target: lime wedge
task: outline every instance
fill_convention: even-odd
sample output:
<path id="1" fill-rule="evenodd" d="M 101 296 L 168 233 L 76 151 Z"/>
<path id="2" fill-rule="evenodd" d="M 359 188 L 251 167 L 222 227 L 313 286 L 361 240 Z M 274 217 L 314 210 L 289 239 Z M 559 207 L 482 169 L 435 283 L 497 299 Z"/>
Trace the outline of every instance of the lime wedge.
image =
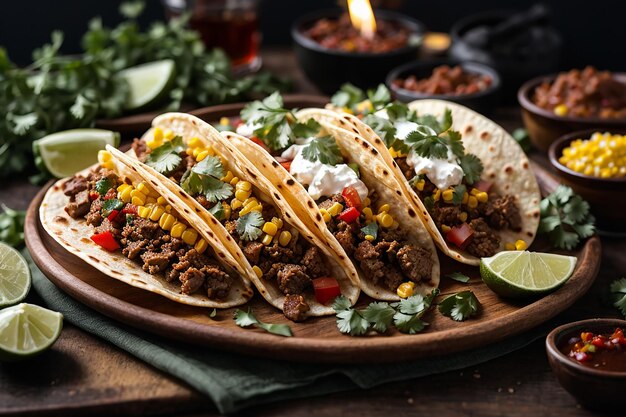
<path id="1" fill-rule="evenodd" d="M 42 163 L 49 172 L 57 178 L 61 178 L 69 176 L 96 163 L 99 150 L 103 150 L 107 144 L 117 147 L 121 136 L 116 132 L 99 129 L 74 129 L 51 134 L 33 142 L 33 150 L 37 158 L 41 158 Z"/>
<path id="2" fill-rule="evenodd" d="M 480 271 L 483 280 L 489 288 L 501 296 L 510 297 L 523 297 L 544 294 L 554 290 L 566 282 L 573 272 L 577 261 L 576 257 L 545 253 L 522 251 L 503 251 L 492 257 L 482 259 L 480 265 Z"/>
<path id="3" fill-rule="evenodd" d="M 30 290 L 31 282 L 30 270 L 26 261 L 17 250 L 3 243 L 0 243 L 0 308 L 16 304 L 24 299 Z"/>
<path id="4" fill-rule="evenodd" d="M 61 313 L 55 312 L 36 305 L 24 303 L 0 310 L 0 360 L 17 360 L 40 353 L 52 345 L 57 339 L 61 333 L 63 317 Z"/>
<path id="5" fill-rule="evenodd" d="M 165 59 L 144 64 L 128 68 L 119 72 L 119 75 L 127 81 L 130 87 L 130 96 L 129 100 L 125 106 L 127 110 L 137 110 L 149 107 L 159 102 L 169 90 L 175 78 L 175 64 L 173 60 Z"/>

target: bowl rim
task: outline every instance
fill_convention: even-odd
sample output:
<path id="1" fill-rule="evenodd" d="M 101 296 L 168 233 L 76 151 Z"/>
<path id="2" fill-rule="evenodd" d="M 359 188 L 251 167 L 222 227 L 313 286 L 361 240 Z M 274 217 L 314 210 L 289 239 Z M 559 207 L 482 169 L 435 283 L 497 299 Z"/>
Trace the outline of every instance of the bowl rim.
<path id="1" fill-rule="evenodd" d="M 606 326 L 612 326 L 626 328 L 626 320 L 611 318 L 595 318 L 593 319 L 588 319 L 567 323 L 559 326 L 552 330 L 546 337 L 545 345 L 548 356 L 554 359 L 564 366 L 572 369 L 580 373 L 586 374 L 590 376 L 614 379 L 626 379 L 626 371 L 609 371 L 592 368 L 583 365 L 571 359 L 560 351 L 557 345 L 557 339 L 561 336 L 577 328 L 583 327 L 593 332 L 593 327 Z"/>
<path id="2" fill-rule="evenodd" d="M 408 45 L 404 47 L 391 50 L 387 52 L 349 52 L 323 47 L 317 42 L 302 33 L 301 27 L 305 24 L 323 17 L 334 16 L 344 11 L 340 8 L 334 8 L 330 9 L 325 9 L 309 13 L 302 16 L 295 20 L 291 26 L 290 32 L 293 41 L 303 47 L 317 52 L 340 57 L 361 58 L 390 57 L 416 51 L 421 47 L 423 37 L 427 31 L 426 27 L 423 22 L 404 14 L 388 10 L 378 9 L 375 13 L 376 17 L 385 20 L 397 20 L 406 26 L 412 27 L 414 33 L 420 37 L 419 42 L 414 45 Z M 407 21 L 410 25 L 406 25 Z"/>
<path id="3" fill-rule="evenodd" d="M 552 74 L 544 75 L 533 78 L 527 81 L 519 88 L 517 96 L 518 101 L 523 109 L 529 112 L 560 123 L 572 123 L 603 126 L 626 126 L 626 118 L 612 119 L 608 118 L 592 117 L 564 116 L 558 116 L 551 112 L 536 105 L 530 98 L 530 94 L 534 91 L 537 86 L 543 82 L 548 82 L 552 83 L 560 73 L 554 73 Z M 626 79 L 626 73 L 614 71 L 612 75 L 618 75 Z"/>
<path id="4" fill-rule="evenodd" d="M 581 180 L 603 185 L 610 184 L 626 184 L 626 177 L 616 178 L 600 178 L 583 174 L 575 171 L 560 163 L 557 154 L 557 149 L 567 142 L 571 142 L 574 140 L 588 138 L 591 134 L 603 131 L 611 133 L 626 134 L 626 128 L 618 129 L 594 128 L 590 128 L 590 129 L 578 130 L 559 137 L 552 142 L 548 150 L 548 157 L 551 164 L 554 168 L 563 173 Z M 622 131 L 617 133 L 616 130 Z"/>
<path id="5" fill-rule="evenodd" d="M 387 87 L 394 92 L 399 91 L 404 95 L 411 96 L 415 99 L 420 99 L 463 100 L 477 99 L 483 97 L 494 94 L 501 87 L 501 78 L 498 72 L 494 68 L 479 62 L 458 60 L 454 59 L 440 59 L 424 61 L 418 59 L 394 68 L 389 72 L 385 80 Z M 442 65 L 447 65 L 451 66 L 460 65 L 464 71 L 476 74 L 487 75 L 492 78 L 492 84 L 485 89 L 471 94 L 435 94 L 419 93 L 393 85 L 392 81 L 398 78 L 402 73 L 407 72 L 413 69 L 430 67 L 431 70 Z M 465 66 L 469 66 L 473 68 L 466 69 Z"/>

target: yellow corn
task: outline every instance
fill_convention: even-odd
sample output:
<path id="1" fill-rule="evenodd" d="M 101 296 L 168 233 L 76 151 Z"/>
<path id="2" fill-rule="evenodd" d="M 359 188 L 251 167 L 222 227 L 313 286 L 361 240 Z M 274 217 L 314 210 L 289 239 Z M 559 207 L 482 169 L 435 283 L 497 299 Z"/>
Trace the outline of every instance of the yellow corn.
<path id="1" fill-rule="evenodd" d="M 242 202 L 246 200 L 250 197 L 251 193 L 250 191 L 239 190 L 239 189 L 235 191 L 235 197 Z"/>
<path id="2" fill-rule="evenodd" d="M 188 228 L 185 224 L 178 222 L 176 222 L 172 227 L 170 233 L 171 236 L 175 238 L 180 238 L 185 230 Z"/>
<path id="3" fill-rule="evenodd" d="M 246 205 L 240 210 L 239 215 L 240 217 L 245 215 L 252 211 L 258 204 L 259 203 L 253 202 L 251 202 L 247 205 Z"/>
<path id="4" fill-rule="evenodd" d="M 267 234 L 263 237 L 262 242 L 262 244 L 266 246 L 270 245 L 274 237 L 275 236 Z"/>
<path id="5" fill-rule="evenodd" d="M 381 213 L 385 213 L 389 211 L 390 210 L 390 206 L 389 204 L 385 204 L 381 206 L 380 206 L 378 211 L 379 215 Z"/>
<path id="6" fill-rule="evenodd" d="M 379 221 L 380 225 L 387 228 L 392 226 L 394 220 L 392 216 L 386 213 L 379 215 Z"/>
<path id="7" fill-rule="evenodd" d="M 119 192 L 123 191 L 127 189 L 133 189 L 132 185 L 124 183 L 123 183 L 117 187 L 116 190 Z"/>
<path id="8" fill-rule="evenodd" d="M 449 202 L 453 200 L 454 195 L 454 191 L 452 189 L 448 189 L 442 192 L 442 197 L 445 202 Z"/>
<path id="9" fill-rule="evenodd" d="M 320 214 L 321 214 L 323 219 L 326 223 L 330 222 L 331 218 L 331 216 L 326 209 L 320 209 Z"/>
<path id="10" fill-rule="evenodd" d="M 488 194 L 485 192 L 480 192 L 476 194 L 476 199 L 481 203 L 486 203 L 488 200 Z"/>
<path id="11" fill-rule="evenodd" d="M 233 210 L 236 210 L 242 207 L 243 204 L 242 201 L 235 198 L 233 200 L 232 198 L 230 205 Z"/>
<path id="12" fill-rule="evenodd" d="M 451 228 L 451 227 L 446 225 L 442 225 L 441 228 L 444 233 L 446 233 L 450 232 Z"/>
<path id="13" fill-rule="evenodd" d="M 162 144 L 162 142 L 161 141 L 151 140 L 147 140 L 146 142 L 146 146 L 151 149 L 155 149 L 161 146 Z"/>
<path id="14" fill-rule="evenodd" d="M 475 196 L 481 191 L 475 188 L 472 188 L 470 191 L 470 195 Z"/>
<path id="15" fill-rule="evenodd" d="M 251 191 L 252 186 L 250 182 L 246 181 L 239 181 L 236 185 L 236 189 L 246 191 L 246 192 Z"/>
<path id="16" fill-rule="evenodd" d="M 167 201 L 164 197 L 160 196 L 159 196 L 156 201 L 156 203 L 163 206 L 167 205 Z"/>
<path id="17" fill-rule="evenodd" d="M 234 177 L 232 171 L 227 171 L 226 175 L 220 179 L 222 181 L 227 183 L 231 183 L 230 182 L 233 178 Z"/>
<path id="18" fill-rule="evenodd" d="M 561 117 L 566 116 L 568 112 L 568 108 L 566 105 L 562 104 L 558 105 L 554 108 L 554 114 Z"/>
<path id="19" fill-rule="evenodd" d="M 98 150 L 98 161 L 101 165 L 102 164 L 106 163 L 112 160 L 112 156 L 109 151 L 104 150 L 100 150 L 99 152 Z"/>
<path id="20" fill-rule="evenodd" d="M 171 213 L 172 209 L 172 206 L 168 204 L 168 205 L 165 206 L 165 209 L 166 213 Z"/>
<path id="21" fill-rule="evenodd" d="M 362 210 L 362 214 L 364 214 L 366 219 L 372 219 L 373 217 L 373 213 L 370 207 L 366 207 Z"/>
<path id="22" fill-rule="evenodd" d="M 441 196 L 441 190 L 439 189 L 437 189 L 433 195 L 433 199 L 435 202 L 439 201 L 439 200 Z"/>
<path id="23" fill-rule="evenodd" d="M 138 209 L 138 215 L 142 218 L 148 218 L 151 212 L 151 208 L 142 206 L 139 206 Z"/>
<path id="24" fill-rule="evenodd" d="M 234 177 L 229 181 L 230 185 L 235 186 L 236 186 L 236 184 L 241 180 L 237 177 Z"/>
<path id="25" fill-rule="evenodd" d="M 190 147 L 185 150 L 187 151 L 185 151 L 187 155 L 192 156 L 193 154 L 193 148 Z"/>
<path id="26" fill-rule="evenodd" d="M 467 212 L 461 212 L 459 215 L 459 220 L 463 221 L 461 222 L 466 222 L 467 220 L 468 215 Z"/>
<path id="27" fill-rule="evenodd" d="M 118 187 L 118 199 L 119 199 L 125 203 L 127 203 L 131 202 L 132 198 L 131 193 L 133 190 L 132 186 L 128 186 L 120 191 Z"/>
<path id="28" fill-rule="evenodd" d="M 146 196 L 141 193 L 138 194 L 138 195 L 131 197 L 131 203 L 136 206 L 142 206 L 146 204 Z"/>
<path id="29" fill-rule="evenodd" d="M 168 213 L 164 213 L 160 218 L 159 221 L 159 225 L 162 229 L 167 231 L 171 230 L 176 221 L 176 218 L 172 215 Z"/>
<path id="30" fill-rule="evenodd" d="M 229 119 L 226 117 L 221 117 L 219 123 L 220 125 L 224 126 L 228 126 L 229 124 Z"/>
<path id="31" fill-rule="evenodd" d="M 206 150 L 204 150 L 200 152 L 196 155 L 196 161 L 199 162 L 205 159 L 209 154 L 210 153 Z"/>
<path id="32" fill-rule="evenodd" d="M 173 139 L 175 135 L 173 131 L 168 129 L 168 130 L 165 131 L 163 137 L 165 138 L 163 139 L 169 140 Z"/>
<path id="33" fill-rule="evenodd" d="M 370 206 L 371 202 L 371 199 L 368 197 L 366 197 L 362 202 L 362 207 L 366 207 Z"/>
<path id="34" fill-rule="evenodd" d="M 192 155 L 195 159 L 202 151 L 203 153 L 203 149 L 200 147 L 196 148 L 194 148 L 192 152 Z"/>
<path id="35" fill-rule="evenodd" d="M 415 285 L 413 282 L 409 281 L 410 282 L 405 282 L 399 285 L 397 289 L 397 295 L 402 298 L 407 298 L 413 295 L 414 291 L 414 287 Z"/>
<path id="36" fill-rule="evenodd" d="M 200 138 L 196 137 L 192 137 L 188 142 L 188 147 L 191 148 L 203 147 L 203 142 Z"/>
<path id="37" fill-rule="evenodd" d="M 162 142 L 163 138 L 163 132 L 161 128 L 157 127 L 155 127 L 153 131 L 153 140 L 157 142 Z"/>
<path id="38" fill-rule="evenodd" d="M 467 204 L 469 197 L 469 195 L 466 191 L 463 195 L 462 204 Z"/>
<path id="39" fill-rule="evenodd" d="M 262 231 L 269 235 L 273 236 L 277 233 L 278 229 L 278 228 L 275 224 L 270 221 L 265 223 L 262 229 Z"/>
<path id="40" fill-rule="evenodd" d="M 273 217 L 271 221 L 273 223 L 277 226 L 278 230 L 279 229 L 283 227 L 283 220 L 279 218 L 275 217 Z"/>
<path id="41" fill-rule="evenodd" d="M 370 234 L 364 236 L 366 237 L 364 237 L 367 241 L 371 241 L 370 242 L 375 240 L 374 236 L 372 235 L 368 235 Z"/>
<path id="42" fill-rule="evenodd" d="M 505 249 L 511 251 L 517 250 L 516 249 L 516 248 L 515 244 L 511 243 L 506 243 L 505 245 Z"/>
<path id="43" fill-rule="evenodd" d="M 253 211 L 262 212 L 263 208 L 262 204 L 260 203 L 259 203 L 250 210 Z"/>
<path id="44" fill-rule="evenodd" d="M 416 187 L 418 191 L 423 191 L 423 190 L 425 186 L 425 181 L 424 179 L 421 179 L 416 183 Z"/>
<path id="45" fill-rule="evenodd" d="M 522 251 L 527 249 L 527 245 L 525 241 L 523 240 L 518 240 L 515 242 L 515 246 L 516 250 Z"/>
<path id="46" fill-rule="evenodd" d="M 257 266 L 255 264 L 252 268 L 255 273 L 257 277 L 257 278 L 261 278 L 263 274 L 262 270 Z"/>
<path id="47" fill-rule="evenodd" d="M 559 158 L 560 163 L 575 171 L 586 175 L 603 178 L 620 177 L 626 176 L 626 135 L 613 134 L 607 133 L 603 134 L 596 132 L 590 138 L 585 140 L 579 139 L 572 141 L 569 146 L 563 149 L 562 154 Z"/>
<path id="48" fill-rule="evenodd" d="M 336 216 L 343 210 L 343 206 L 341 203 L 335 202 L 328 210 L 327 208 L 328 213 L 332 216 Z"/>
<path id="49" fill-rule="evenodd" d="M 208 248 L 208 244 L 206 240 L 202 239 L 199 239 L 194 246 L 194 248 L 198 253 L 202 253 Z"/>
<path id="50" fill-rule="evenodd" d="M 291 233 L 288 231 L 282 231 L 279 236 L 279 244 L 282 246 L 287 246 L 289 243 L 292 237 Z"/>
<path id="51" fill-rule="evenodd" d="M 391 147 L 388 149 L 391 157 L 395 159 L 396 157 L 397 159 L 398 155 L 394 148 L 392 147 Z"/>
<path id="52" fill-rule="evenodd" d="M 245 206 L 252 202 L 254 202 L 258 204 L 258 200 L 254 197 L 252 196 L 243 201 L 243 206 Z"/>
<path id="53" fill-rule="evenodd" d="M 153 197 L 149 196 L 148 196 L 145 201 L 145 204 L 148 205 L 153 205 L 157 203 L 157 199 Z"/>
<path id="54" fill-rule="evenodd" d="M 184 242 L 189 245 L 194 245 L 198 237 L 198 235 L 197 231 L 191 228 L 187 228 L 182 234 L 181 237 L 183 241 Z"/>
<path id="55" fill-rule="evenodd" d="M 165 211 L 165 209 L 163 206 L 155 205 L 152 209 L 149 219 L 154 221 L 158 221 Z"/>
<path id="56" fill-rule="evenodd" d="M 115 168 L 115 164 L 113 160 L 106 162 L 101 164 L 102 167 L 109 170 L 114 170 Z"/>
<path id="57" fill-rule="evenodd" d="M 472 208 L 476 208 L 478 204 L 478 201 L 476 197 L 474 196 L 469 196 L 468 201 L 467 203 L 468 207 Z"/>
<path id="58" fill-rule="evenodd" d="M 142 193 L 147 196 L 148 195 L 150 194 L 150 189 L 146 183 L 144 182 L 142 182 L 138 184 L 136 188 L 137 191 Z"/>

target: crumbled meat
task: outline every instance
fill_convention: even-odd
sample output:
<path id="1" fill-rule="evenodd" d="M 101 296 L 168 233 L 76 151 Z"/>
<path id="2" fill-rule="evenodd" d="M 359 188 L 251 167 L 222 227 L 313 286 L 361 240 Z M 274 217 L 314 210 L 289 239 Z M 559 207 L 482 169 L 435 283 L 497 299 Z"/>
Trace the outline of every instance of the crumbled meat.
<path id="1" fill-rule="evenodd" d="M 264 274 L 263 275 L 264 279 L 270 280 L 276 277 L 278 271 L 284 267 L 285 263 L 274 263 L 270 260 L 266 260 L 260 264 L 260 268 L 261 268 Z"/>
<path id="2" fill-rule="evenodd" d="M 204 283 L 205 279 L 204 275 L 201 271 L 193 267 L 188 269 L 184 272 L 180 274 L 179 279 L 181 283 L 181 290 L 183 294 L 191 294 L 198 290 Z"/>
<path id="3" fill-rule="evenodd" d="M 311 277 L 316 278 L 324 275 L 328 275 L 328 270 L 324 260 L 321 252 L 319 248 L 312 246 L 305 253 L 301 260 L 301 264 L 305 267 L 307 272 Z"/>
<path id="4" fill-rule="evenodd" d="M 137 157 L 140 161 L 144 162 L 145 160 L 146 153 L 147 149 L 145 141 L 138 138 L 135 138 L 131 146 Z"/>
<path id="5" fill-rule="evenodd" d="M 392 266 L 388 265 L 383 269 L 384 279 L 384 284 L 389 290 L 395 291 L 401 283 L 402 284 L 405 280 L 405 279 L 400 271 Z"/>
<path id="6" fill-rule="evenodd" d="M 521 217 L 514 197 L 510 195 L 506 195 L 506 196 L 493 199 L 490 210 L 485 213 L 488 217 L 489 225 L 496 229 L 500 229 L 509 228 L 516 231 L 521 230 Z"/>
<path id="7" fill-rule="evenodd" d="M 386 254 L 389 262 L 395 262 L 397 258 L 397 251 L 403 246 L 399 242 L 394 240 L 395 241 L 381 241 L 375 244 L 375 248 L 376 252 L 380 254 Z"/>
<path id="8" fill-rule="evenodd" d="M 102 213 L 102 209 L 104 201 L 100 199 L 93 201 L 90 208 L 89 212 L 86 217 L 86 221 L 88 225 L 99 226 L 103 220 Z"/>
<path id="9" fill-rule="evenodd" d="M 96 227 L 94 233 L 98 234 L 106 232 L 110 232 L 116 239 L 119 239 L 122 233 L 120 229 L 115 226 L 116 224 L 108 220 L 108 218 L 105 218 L 100 225 L 101 226 Z"/>
<path id="10" fill-rule="evenodd" d="M 148 272 L 151 274 L 157 274 L 164 271 L 167 267 L 174 254 L 170 252 L 164 253 L 150 251 L 146 251 L 139 256 L 144 263 L 142 267 L 144 271 Z"/>
<path id="11" fill-rule="evenodd" d="M 412 245 L 406 245 L 397 251 L 397 260 L 404 275 L 414 282 L 418 282 L 430 279 L 433 263 L 428 251 L 420 247 L 416 247 Z"/>
<path id="12" fill-rule="evenodd" d="M 375 249 L 375 248 L 370 242 L 365 240 L 360 243 L 354 253 L 354 257 L 358 261 L 364 275 L 369 279 L 377 285 L 384 277 L 385 264 L 379 259 L 380 255 Z"/>
<path id="13" fill-rule="evenodd" d="M 70 201 L 65 208 L 65 210 L 72 218 L 76 219 L 82 217 L 87 214 L 90 210 L 91 202 L 89 196 L 89 191 L 85 189 L 70 197 Z"/>
<path id="14" fill-rule="evenodd" d="M 432 218 L 436 224 L 440 229 L 441 225 L 453 226 L 458 224 L 460 220 L 459 217 L 462 211 L 460 207 L 461 206 L 449 205 L 442 206 L 438 205 L 434 205 L 431 211 Z"/>
<path id="15" fill-rule="evenodd" d="M 487 257 L 492 256 L 499 250 L 500 240 L 499 238 L 482 218 L 478 218 L 471 221 L 469 225 L 474 231 L 470 242 L 466 248 L 466 251 L 475 256 L 480 257 Z"/>
<path id="16" fill-rule="evenodd" d="M 395 158 L 395 160 L 399 167 L 405 178 L 410 179 L 414 177 L 415 176 L 415 172 L 413 168 L 409 165 L 406 159 L 408 159 L 405 157 L 397 157 L 399 158 Z"/>
<path id="17" fill-rule="evenodd" d="M 151 220 L 141 218 L 137 217 L 139 218 L 135 218 L 132 224 L 127 224 L 122 231 L 122 237 L 130 241 L 148 240 L 152 240 L 156 233 L 160 229 L 158 223 L 150 221 Z"/>
<path id="18" fill-rule="evenodd" d="M 80 192 L 89 189 L 89 184 L 88 180 L 84 177 L 80 176 L 75 176 L 69 180 L 64 183 L 63 188 L 64 194 L 67 196 L 73 196 Z"/>
<path id="19" fill-rule="evenodd" d="M 384 229 L 379 231 L 378 238 L 384 241 L 403 241 L 406 237 L 406 231 L 399 229 Z"/>
<path id="20" fill-rule="evenodd" d="M 207 292 L 207 296 L 212 299 L 222 299 L 226 298 L 233 283 L 233 278 L 228 274 L 222 270 L 216 265 L 207 265 L 202 270 L 206 276 L 205 284 Z"/>
<path id="21" fill-rule="evenodd" d="M 266 246 L 264 251 L 271 260 L 275 263 L 279 262 L 286 263 L 298 263 L 299 258 L 292 248 L 280 246 L 278 242 L 276 242 L 270 246 Z"/>
<path id="22" fill-rule="evenodd" d="M 243 248 L 243 252 L 246 257 L 251 264 L 254 265 L 258 264 L 261 253 L 264 246 L 261 242 L 250 242 L 245 244 Z"/>
<path id="23" fill-rule="evenodd" d="M 310 309 L 303 296 L 301 295 L 293 295 L 291 294 L 286 296 L 284 301 L 283 308 L 284 313 L 287 318 L 295 322 L 301 321 L 306 318 L 306 314 Z"/>
<path id="24" fill-rule="evenodd" d="M 131 260 L 137 258 L 146 245 L 146 241 L 140 240 L 141 241 L 128 242 L 126 246 L 122 250 L 122 254 Z"/>
<path id="25" fill-rule="evenodd" d="M 337 202 L 345 206 L 345 201 L 342 195 L 340 194 L 334 194 L 329 198 L 319 203 L 318 204 L 318 208 L 321 209 L 328 209 L 334 205 Z"/>
<path id="26" fill-rule="evenodd" d="M 342 231 L 335 232 L 335 237 L 349 256 L 353 256 L 352 255 L 356 249 L 355 238 L 351 231 L 347 230 Z"/>
<path id="27" fill-rule="evenodd" d="M 303 293 L 305 289 L 311 285 L 311 279 L 305 271 L 304 267 L 300 265 L 288 264 L 282 267 L 277 273 L 277 278 L 280 290 L 285 294 L 299 294 Z"/>
<path id="28" fill-rule="evenodd" d="M 224 226 L 228 232 L 233 238 L 237 239 L 239 238 L 238 234 L 236 230 L 236 220 L 230 220 L 225 222 Z"/>
<path id="29" fill-rule="evenodd" d="M 194 197 L 196 200 L 196 201 L 206 209 L 209 209 L 212 205 L 204 195 L 200 194 Z"/>

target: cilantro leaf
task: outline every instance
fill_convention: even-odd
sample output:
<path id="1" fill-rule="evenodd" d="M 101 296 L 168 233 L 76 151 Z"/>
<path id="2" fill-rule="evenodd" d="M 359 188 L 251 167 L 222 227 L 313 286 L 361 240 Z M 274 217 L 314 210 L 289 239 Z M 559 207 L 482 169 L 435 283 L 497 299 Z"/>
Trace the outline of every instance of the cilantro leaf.
<path id="1" fill-rule="evenodd" d="M 428 126 L 435 131 L 437 135 L 438 135 L 449 130 L 452 125 L 452 114 L 450 109 L 446 108 L 446 109 L 440 121 L 435 116 L 430 114 L 419 115 L 418 117 L 416 114 L 414 121 L 419 124 Z"/>
<path id="2" fill-rule="evenodd" d="M 448 157 L 448 147 L 446 142 L 443 138 L 439 137 L 433 129 L 425 125 L 420 125 L 416 130 L 408 134 L 404 141 L 415 153 L 426 158 L 432 158 L 443 159 Z"/>
<path id="3" fill-rule="evenodd" d="M 588 203 L 582 199 L 579 195 L 573 195 L 570 199 L 563 207 L 563 213 L 565 214 L 564 221 L 571 225 L 576 224 L 581 221 L 585 219 L 589 212 L 590 207 Z"/>
<path id="4" fill-rule="evenodd" d="M 261 227 L 263 226 L 264 222 L 262 215 L 256 211 L 252 211 L 238 218 L 236 222 L 236 230 L 240 237 L 244 240 L 253 241 L 257 239 L 262 233 Z"/>
<path id="5" fill-rule="evenodd" d="M 113 186 L 112 180 L 108 178 L 104 178 L 99 180 L 98 180 L 95 185 L 96 193 L 97 191 L 100 196 L 104 196 Z"/>
<path id="6" fill-rule="evenodd" d="M 379 84 L 375 90 L 368 90 L 367 93 L 368 98 L 371 102 L 375 109 L 376 108 L 388 104 L 391 100 L 391 94 L 388 88 L 383 84 Z"/>
<path id="7" fill-rule="evenodd" d="M 209 176 L 218 179 L 224 177 L 224 169 L 221 160 L 216 156 L 207 156 L 201 161 L 196 164 L 191 168 L 192 172 L 200 175 Z"/>
<path id="8" fill-rule="evenodd" d="M 105 217 L 109 216 L 113 210 L 119 210 L 123 208 L 124 204 L 121 200 L 115 199 L 111 199 L 107 200 L 104 200 L 104 202 L 101 209 L 102 211 L 102 216 Z"/>
<path id="9" fill-rule="evenodd" d="M 393 316 L 394 324 L 398 329 L 401 333 L 415 334 L 423 330 L 428 324 L 423 321 L 416 315 L 404 314 L 405 313 L 398 312 Z"/>
<path id="10" fill-rule="evenodd" d="M 459 184 L 453 188 L 453 197 L 451 202 L 455 205 L 459 205 L 462 204 L 463 199 L 464 195 L 467 191 L 466 186 L 463 184 Z"/>
<path id="11" fill-rule="evenodd" d="M 459 158 L 460 165 L 463 171 L 466 180 L 468 184 L 473 184 L 478 181 L 479 181 L 482 174 L 484 168 L 482 163 L 479 158 L 472 154 L 466 154 Z"/>
<path id="12" fill-rule="evenodd" d="M 238 309 L 235 311 L 234 318 L 235 322 L 238 326 L 243 327 L 253 326 L 264 330 L 270 333 L 282 336 L 289 337 L 293 336 L 291 329 L 288 325 L 282 324 L 271 324 L 262 322 L 257 319 L 254 315 L 251 308 L 248 308 L 248 312 Z"/>
<path id="13" fill-rule="evenodd" d="M 456 321 L 463 321 L 476 314 L 478 311 L 480 304 L 478 300 L 472 291 L 469 290 L 460 292 L 449 297 L 440 302 L 439 306 L 439 310 L 442 314 L 451 318 Z"/>
<path id="14" fill-rule="evenodd" d="M 379 333 L 385 333 L 391 324 L 396 311 L 385 302 L 374 302 L 369 304 L 367 308 L 362 313 L 363 318 L 372 324 L 372 328 Z"/>
<path id="15" fill-rule="evenodd" d="M 621 278 L 614 281 L 610 284 L 610 291 L 612 295 L 614 303 L 613 305 L 619 309 L 622 314 L 626 317 L 626 278 Z"/>
<path id="16" fill-rule="evenodd" d="M 372 128 L 372 129 L 383 141 L 388 148 L 392 147 L 396 150 L 398 150 L 404 153 L 408 153 L 409 149 L 403 140 L 396 139 L 397 130 L 390 120 L 371 114 L 369 114 L 363 118 L 363 122 Z"/>
<path id="17" fill-rule="evenodd" d="M 319 133 L 321 129 L 321 125 L 314 119 L 311 118 L 304 123 L 296 123 L 292 126 L 293 136 L 300 138 L 306 138 L 315 136 Z"/>
<path id="18" fill-rule="evenodd" d="M 525 128 L 519 128 L 512 131 L 512 135 L 515 140 L 520 146 L 525 153 L 528 153 L 531 149 L 531 145 L 530 136 L 528 132 Z"/>
<path id="19" fill-rule="evenodd" d="M 446 141 L 446 142 L 453 154 L 459 158 L 466 156 L 464 146 L 462 142 L 461 134 L 457 131 L 452 130 L 448 130 L 440 136 Z"/>
<path id="20" fill-rule="evenodd" d="M 218 179 L 224 176 L 224 170 L 220 159 L 215 156 L 208 156 L 196 164 L 182 176 L 180 183 L 181 188 L 189 194 L 193 196 L 200 194 L 205 196 L 209 202 L 217 202 L 229 198 L 233 193 L 233 186 Z"/>
<path id="21" fill-rule="evenodd" d="M 374 240 L 377 239 L 378 229 L 378 224 L 376 221 L 372 221 L 367 225 L 365 227 L 361 228 L 361 232 L 362 232 L 366 235 L 370 235 L 374 237 Z"/>
<path id="22" fill-rule="evenodd" d="M 294 138 L 290 123 L 295 121 L 295 117 L 290 110 L 283 108 L 283 98 L 277 91 L 261 101 L 255 101 L 245 106 L 241 113 L 241 117 L 249 124 L 256 126 L 254 134 L 273 150 L 283 149 L 292 142 Z"/>
<path id="23" fill-rule="evenodd" d="M 540 203 L 540 212 L 541 216 L 538 231 L 540 233 L 546 234 L 551 242 L 555 247 L 569 250 L 575 248 L 579 243 L 581 238 L 586 238 L 595 234 L 595 218 L 590 213 L 589 204 L 579 196 L 575 194 L 571 188 L 563 185 L 559 185 L 554 192 L 545 198 Z"/>
<path id="24" fill-rule="evenodd" d="M 337 327 L 341 333 L 345 333 L 353 336 L 362 335 L 366 333 L 369 328 L 369 323 L 357 310 L 351 309 L 338 311 L 336 315 L 337 319 Z"/>
<path id="25" fill-rule="evenodd" d="M 331 103 L 336 106 L 341 107 L 348 108 L 352 109 L 357 104 L 362 101 L 365 100 L 366 96 L 363 90 L 349 83 L 344 83 L 340 88 L 331 98 Z"/>
<path id="26" fill-rule="evenodd" d="M 458 272 L 454 272 L 447 275 L 445 276 L 459 282 L 466 283 L 470 281 L 470 277 L 462 273 Z"/>
<path id="27" fill-rule="evenodd" d="M 0 215 L 0 241 L 14 247 L 17 247 L 22 245 L 24 241 L 24 233 L 25 211 L 19 211 L 11 209 L 3 204 L 1 204 L 3 211 Z"/>
<path id="28" fill-rule="evenodd" d="M 316 162 L 318 161 L 324 164 L 333 165 L 339 164 L 343 161 L 343 157 L 337 144 L 334 138 L 329 136 L 324 136 L 322 137 L 317 137 L 310 140 L 302 149 L 302 154 L 304 158 L 312 162 Z"/>
<path id="29" fill-rule="evenodd" d="M 394 122 L 392 121 L 406 120 L 411 112 L 410 108 L 404 103 L 398 102 L 394 102 L 385 106 L 384 109 L 390 121 Z"/>
<path id="30" fill-rule="evenodd" d="M 336 297 L 332 305 L 332 308 L 337 312 L 350 309 L 352 305 L 351 304 L 350 300 L 346 297 L 342 295 L 337 297 Z"/>
<path id="31" fill-rule="evenodd" d="M 159 172 L 164 175 L 167 175 L 176 169 L 182 161 L 180 153 L 184 152 L 186 148 L 181 137 L 177 136 L 171 140 L 165 142 L 148 154 L 145 163 Z"/>
<path id="32" fill-rule="evenodd" d="M 217 220 L 223 220 L 225 214 L 224 207 L 222 203 L 218 202 L 212 207 L 208 210 Z"/>

